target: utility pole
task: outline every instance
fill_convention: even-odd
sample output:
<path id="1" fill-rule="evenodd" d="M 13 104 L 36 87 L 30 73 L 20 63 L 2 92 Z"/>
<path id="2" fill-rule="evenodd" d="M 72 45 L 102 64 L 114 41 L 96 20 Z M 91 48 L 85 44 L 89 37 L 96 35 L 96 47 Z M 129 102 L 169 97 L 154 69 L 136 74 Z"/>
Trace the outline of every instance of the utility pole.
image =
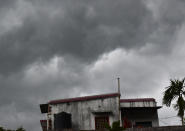
<path id="1" fill-rule="evenodd" d="M 120 95 L 120 78 L 118 76 L 117 81 L 118 79 L 118 92 Z"/>
<path id="2" fill-rule="evenodd" d="M 119 115 L 119 119 L 121 125 L 121 118 L 120 105 L 120 99 L 121 95 L 120 90 L 120 78 L 119 77 L 117 78 L 118 82 L 118 95 L 119 93 L 118 101 L 118 105 Z"/>

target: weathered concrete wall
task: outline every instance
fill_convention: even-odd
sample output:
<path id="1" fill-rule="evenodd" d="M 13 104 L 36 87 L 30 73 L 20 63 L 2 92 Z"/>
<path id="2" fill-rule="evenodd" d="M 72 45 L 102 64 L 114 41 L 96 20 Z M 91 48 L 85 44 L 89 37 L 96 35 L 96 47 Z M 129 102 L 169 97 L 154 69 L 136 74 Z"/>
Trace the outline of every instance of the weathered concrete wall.
<path id="1" fill-rule="evenodd" d="M 168 126 L 164 127 L 160 127 L 146 128 L 142 128 L 138 129 L 140 128 L 127 129 L 124 131 L 185 131 L 185 126 Z"/>
<path id="2" fill-rule="evenodd" d="M 185 131 L 185 126 L 166 126 L 164 127 L 159 127 L 145 128 L 137 128 L 127 129 L 123 131 Z M 77 131 L 73 129 L 63 129 L 65 130 L 60 130 L 63 131 Z M 94 130 L 82 130 L 85 131 L 96 131 Z M 101 130 L 104 131 L 109 131 L 107 130 Z M 58 131 L 60 131 L 59 129 Z"/>
<path id="3" fill-rule="evenodd" d="M 95 128 L 95 117 L 96 115 L 92 112 L 108 112 L 112 111 L 112 114 L 109 115 L 109 121 L 111 125 L 113 121 L 117 121 L 119 118 L 118 101 L 118 97 L 111 97 L 113 98 L 108 98 L 100 99 L 85 101 L 74 102 L 51 105 L 51 118 L 53 123 L 54 121 L 54 114 L 56 114 L 62 112 L 72 113 L 72 122 L 73 128 L 79 129 L 82 130 L 94 130 Z M 54 126 L 54 123 L 53 124 Z"/>

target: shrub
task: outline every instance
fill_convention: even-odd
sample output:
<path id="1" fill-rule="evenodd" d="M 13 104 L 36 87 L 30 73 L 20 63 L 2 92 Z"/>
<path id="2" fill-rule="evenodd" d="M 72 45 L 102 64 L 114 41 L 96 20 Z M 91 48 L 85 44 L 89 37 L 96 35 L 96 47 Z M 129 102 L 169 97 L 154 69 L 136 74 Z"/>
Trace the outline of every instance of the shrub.
<path id="1" fill-rule="evenodd" d="M 106 126 L 106 130 L 107 129 L 110 131 L 123 131 L 124 129 L 124 128 L 120 126 L 120 121 L 116 121 L 112 123 L 112 127 L 107 124 Z"/>

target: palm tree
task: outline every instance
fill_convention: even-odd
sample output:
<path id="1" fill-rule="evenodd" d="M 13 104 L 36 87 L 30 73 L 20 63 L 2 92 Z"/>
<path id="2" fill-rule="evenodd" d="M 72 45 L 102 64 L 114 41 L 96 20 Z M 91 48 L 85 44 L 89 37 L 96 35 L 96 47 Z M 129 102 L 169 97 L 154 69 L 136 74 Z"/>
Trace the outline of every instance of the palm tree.
<path id="1" fill-rule="evenodd" d="M 164 93 L 163 100 L 163 104 L 169 107 L 171 106 L 171 102 L 175 99 L 177 99 L 177 101 L 175 105 L 174 106 L 175 109 L 178 110 L 178 114 L 177 115 L 181 118 L 182 124 L 183 126 L 184 124 L 184 118 L 185 102 L 184 98 L 185 96 L 185 89 L 184 91 L 185 83 L 185 78 L 181 80 L 175 79 L 174 80 L 170 79 L 170 86 L 166 87 L 166 89 Z"/>

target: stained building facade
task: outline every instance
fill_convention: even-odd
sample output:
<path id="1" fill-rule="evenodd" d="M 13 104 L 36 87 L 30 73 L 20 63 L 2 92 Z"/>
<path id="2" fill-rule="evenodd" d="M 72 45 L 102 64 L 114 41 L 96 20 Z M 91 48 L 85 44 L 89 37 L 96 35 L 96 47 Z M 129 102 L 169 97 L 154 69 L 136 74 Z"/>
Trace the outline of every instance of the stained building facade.
<path id="1" fill-rule="evenodd" d="M 121 125 L 128 128 L 137 127 L 155 126 L 159 126 L 158 121 L 157 108 L 161 108 L 156 105 L 155 99 L 151 98 L 143 99 L 120 99 L 120 93 L 112 93 L 110 94 L 105 94 L 90 96 L 71 98 L 55 100 L 49 101 L 47 104 L 40 104 L 41 112 L 46 114 L 45 124 L 42 125 L 47 125 L 47 130 L 58 130 L 72 128 L 78 130 L 97 130 L 105 128 L 105 124 L 111 125 L 115 121 L 121 120 Z"/>
<path id="2" fill-rule="evenodd" d="M 120 100 L 121 110 L 121 116 L 123 124 L 124 127 L 128 128 L 139 127 L 139 128 L 144 127 L 158 127 L 159 125 L 158 115 L 157 110 L 161 108 L 161 106 L 157 106 L 157 104 L 154 98 L 140 98 L 136 99 L 122 99 Z"/>
<path id="3" fill-rule="evenodd" d="M 105 128 L 105 124 L 110 124 L 114 121 L 120 120 L 119 119 L 119 94 L 117 93 L 110 93 L 112 94 L 107 94 L 91 96 L 72 98 L 64 99 L 51 101 L 46 104 L 42 104 L 40 105 L 42 114 L 43 113 L 47 113 L 47 125 L 48 125 L 47 129 L 50 130 L 57 130 L 57 127 L 53 126 L 57 123 L 55 116 L 60 113 L 63 112 L 70 114 L 71 114 L 71 128 L 79 130 L 95 130 Z M 62 125 L 62 120 L 61 123 Z"/>

